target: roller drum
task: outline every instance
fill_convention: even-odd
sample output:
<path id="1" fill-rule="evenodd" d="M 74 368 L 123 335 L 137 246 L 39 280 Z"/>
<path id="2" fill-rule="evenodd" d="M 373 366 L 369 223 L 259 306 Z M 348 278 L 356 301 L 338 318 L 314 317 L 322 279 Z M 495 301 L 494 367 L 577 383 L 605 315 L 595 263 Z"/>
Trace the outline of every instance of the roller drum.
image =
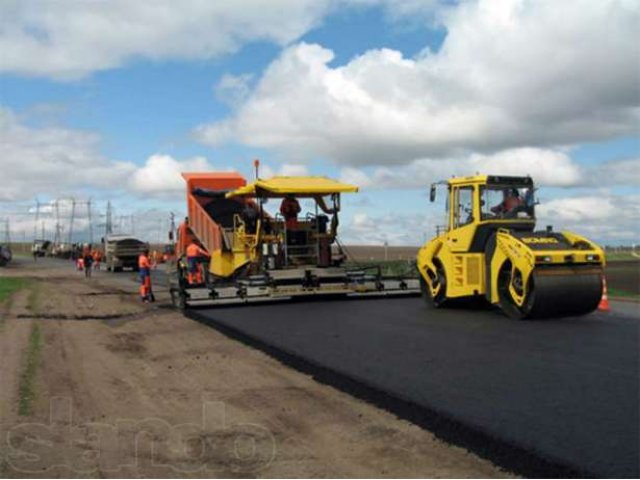
<path id="1" fill-rule="evenodd" d="M 536 268 L 533 273 L 529 284 L 527 296 L 522 306 L 518 306 L 513 303 L 507 289 L 501 288 L 501 294 L 500 305 L 508 315 L 518 318 L 546 318 L 584 315 L 597 309 L 603 293 L 603 274 L 600 268 L 565 267 L 559 268 Z"/>

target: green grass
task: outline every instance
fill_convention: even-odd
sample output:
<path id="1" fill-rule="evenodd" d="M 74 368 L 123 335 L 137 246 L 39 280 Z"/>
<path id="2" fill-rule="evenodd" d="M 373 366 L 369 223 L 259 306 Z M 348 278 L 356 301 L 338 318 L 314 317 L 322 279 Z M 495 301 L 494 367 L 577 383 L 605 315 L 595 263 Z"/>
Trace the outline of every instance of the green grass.
<path id="1" fill-rule="evenodd" d="M 21 278 L 0 278 L 0 304 L 4 302 L 10 295 L 19 290 L 26 287 L 29 283 L 27 279 Z"/>
<path id="2" fill-rule="evenodd" d="M 33 323 L 26 352 L 25 353 L 22 372 L 20 376 L 18 414 L 24 416 L 30 415 L 33 411 L 33 404 L 36 397 L 35 386 L 35 381 L 42 343 L 40 328 L 37 323 Z"/>
<path id="3" fill-rule="evenodd" d="M 635 300 L 640 300 L 640 295 L 630 292 L 613 288 L 608 288 L 608 295 L 611 297 L 617 297 Z"/>
<path id="4" fill-rule="evenodd" d="M 606 251 L 605 254 L 607 262 L 626 261 L 640 261 L 640 257 L 633 256 L 630 251 L 612 252 L 614 251 Z"/>

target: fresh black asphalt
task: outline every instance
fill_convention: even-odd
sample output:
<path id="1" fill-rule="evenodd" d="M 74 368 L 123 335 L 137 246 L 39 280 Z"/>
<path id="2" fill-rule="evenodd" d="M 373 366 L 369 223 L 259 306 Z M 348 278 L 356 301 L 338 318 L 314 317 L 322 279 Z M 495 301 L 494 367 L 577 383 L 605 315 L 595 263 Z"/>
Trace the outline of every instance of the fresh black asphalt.
<path id="1" fill-rule="evenodd" d="M 595 313 L 585 317 L 537 321 L 512 321 L 493 310 L 480 309 L 432 310 L 419 298 L 392 299 L 293 303 L 196 310 L 192 315 L 206 322 L 276 351 L 332 372 L 350 381 L 387 394 L 468 429 L 477 438 L 475 442 L 458 442 L 508 467 L 516 465 L 497 454 L 494 459 L 480 444 L 490 438 L 532 457 L 559 467 L 551 470 L 524 468 L 518 473 L 529 475 L 584 475 L 603 477 L 639 477 L 639 336 L 640 316 L 629 310 L 619 313 Z"/>

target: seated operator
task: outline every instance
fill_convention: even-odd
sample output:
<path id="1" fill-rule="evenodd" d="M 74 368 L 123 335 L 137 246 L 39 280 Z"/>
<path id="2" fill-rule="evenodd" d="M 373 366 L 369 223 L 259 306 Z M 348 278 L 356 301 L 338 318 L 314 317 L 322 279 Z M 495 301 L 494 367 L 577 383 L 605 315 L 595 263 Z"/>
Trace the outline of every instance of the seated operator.
<path id="1" fill-rule="evenodd" d="M 501 203 L 491 208 L 491 211 L 495 214 L 504 216 L 504 215 L 514 211 L 518 206 L 522 205 L 522 201 L 520 198 L 518 190 L 515 188 L 507 188 L 503 190 L 503 199 Z"/>

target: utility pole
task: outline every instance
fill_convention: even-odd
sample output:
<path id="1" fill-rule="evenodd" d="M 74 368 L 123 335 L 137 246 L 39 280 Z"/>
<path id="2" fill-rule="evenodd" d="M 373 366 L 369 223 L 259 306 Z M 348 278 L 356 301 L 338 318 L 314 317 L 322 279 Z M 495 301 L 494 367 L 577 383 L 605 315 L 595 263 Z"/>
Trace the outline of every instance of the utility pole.
<path id="1" fill-rule="evenodd" d="M 92 245 L 93 243 L 93 229 L 91 211 L 91 200 L 90 198 L 87 202 L 87 209 L 89 228 L 89 244 Z"/>
<path id="2" fill-rule="evenodd" d="M 70 222 L 69 229 L 68 242 L 71 246 L 72 243 L 73 235 L 73 227 L 75 216 L 75 207 L 76 205 L 75 198 L 71 199 L 72 204 Z"/>
<path id="3" fill-rule="evenodd" d="M 172 212 L 170 212 L 170 223 L 169 240 L 170 242 L 174 242 L 175 236 L 175 214 Z"/>
<path id="4" fill-rule="evenodd" d="M 39 217 L 40 203 L 38 198 L 36 198 L 36 209 L 34 225 L 34 234 L 33 232 L 34 241 L 37 237 L 37 232 Z"/>
<path id="5" fill-rule="evenodd" d="M 42 220 L 41 225 L 41 238 L 44 242 L 45 238 L 45 222 L 46 221 Z"/>
<path id="6" fill-rule="evenodd" d="M 5 233 L 4 235 L 5 239 L 5 243 L 8 245 L 6 246 L 10 246 L 11 241 L 10 234 L 10 220 L 8 216 L 5 221 Z"/>
<path id="7" fill-rule="evenodd" d="M 111 203 L 112 202 L 108 201 L 107 206 L 106 218 L 105 231 L 105 237 L 113 233 L 112 214 L 112 208 Z"/>
<path id="8" fill-rule="evenodd" d="M 55 229 L 54 242 L 53 242 L 55 247 L 59 246 L 61 242 L 60 225 L 59 199 L 56 199 L 54 204 L 56 220 Z"/>

